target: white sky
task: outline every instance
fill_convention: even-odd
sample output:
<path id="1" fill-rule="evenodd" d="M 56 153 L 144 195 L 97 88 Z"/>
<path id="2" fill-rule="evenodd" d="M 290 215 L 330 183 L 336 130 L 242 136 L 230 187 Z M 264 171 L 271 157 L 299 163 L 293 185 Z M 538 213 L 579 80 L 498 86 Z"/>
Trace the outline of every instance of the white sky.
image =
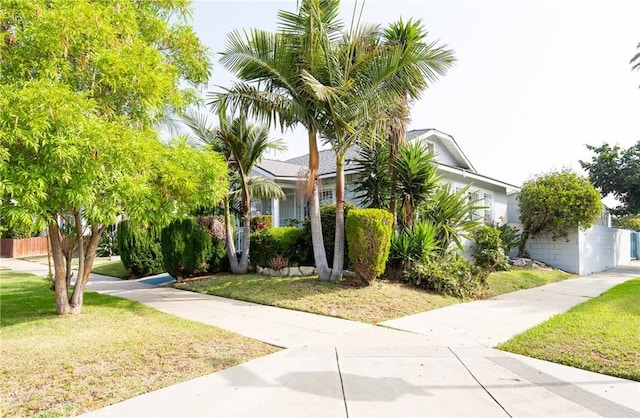
<path id="1" fill-rule="evenodd" d="M 591 158 L 583 144 L 616 143 L 627 148 L 640 139 L 640 72 L 632 72 L 629 62 L 640 42 L 640 0 L 476 0 L 370 1 L 365 6 L 363 21 L 384 24 L 400 18 L 421 18 L 429 32 L 429 40 L 439 40 L 455 51 L 458 62 L 451 71 L 428 89 L 412 109 L 409 129 L 435 128 L 452 135 L 480 173 L 518 186 L 534 174 L 565 167 L 580 170 L 578 160 Z M 278 9 L 296 10 L 296 1 L 213 1 L 195 0 L 192 23 L 202 42 L 217 52 L 224 49 L 227 34 L 234 29 L 258 28 L 275 31 Z M 307 139 L 303 129 L 283 134 L 276 132 L 273 137 L 284 137 L 290 149 L 275 158 L 284 159 L 308 153 Z M 217 62 L 216 55 L 210 91 L 217 85 L 229 86 L 233 78 Z M 350 21 L 354 1 L 343 1 L 342 8 L 345 24 Z"/>

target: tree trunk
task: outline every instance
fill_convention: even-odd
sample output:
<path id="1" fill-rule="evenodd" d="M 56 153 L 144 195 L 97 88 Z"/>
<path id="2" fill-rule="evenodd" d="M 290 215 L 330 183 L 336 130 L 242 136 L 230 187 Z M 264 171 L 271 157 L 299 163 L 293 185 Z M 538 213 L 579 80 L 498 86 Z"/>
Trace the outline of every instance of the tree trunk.
<path id="1" fill-rule="evenodd" d="M 329 268 L 325 250 L 322 232 L 319 205 L 319 193 L 318 189 L 317 176 L 319 164 L 319 156 L 317 144 L 317 134 L 315 130 L 310 129 L 308 132 L 309 146 L 309 168 L 307 188 L 307 195 L 310 196 L 310 216 L 312 243 L 315 263 L 318 274 L 320 280 L 325 281 L 331 279 L 331 272 Z"/>
<path id="2" fill-rule="evenodd" d="M 91 235 L 88 242 L 85 245 L 83 237 L 82 245 L 78 245 L 79 253 L 79 267 L 82 263 L 82 269 L 78 269 L 77 277 L 70 303 L 71 307 L 71 313 L 76 314 L 80 314 L 82 309 L 84 290 L 89 279 L 91 270 L 95 259 L 97 250 L 101 236 L 105 230 L 105 226 L 101 226 L 91 225 Z"/>
<path id="3" fill-rule="evenodd" d="M 397 198 L 398 190 L 397 173 L 394 166 L 394 162 L 397 158 L 398 150 L 398 145 L 396 135 L 395 137 L 395 131 L 390 133 L 389 140 L 390 146 L 389 150 L 388 167 L 390 175 L 390 187 L 391 191 L 390 196 L 389 209 L 393 217 L 393 223 L 392 225 L 394 235 L 397 230 Z"/>
<path id="4" fill-rule="evenodd" d="M 225 230 L 226 234 L 227 254 L 229 260 L 231 272 L 234 273 L 238 273 L 239 269 L 233 234 L 233 229 L 231 225 L 230 212 L 228 196 L 224 200 L 224 210 Z"/>
<path id="5" fill-rule="evenodd" d="M 328 266 L 324 244 L 320 217 L 319 202 L 319 196 L 318 185 L 315 183 L 310 200 L 310 217 L 313 253 L 318 276 L 321 281 L 328 281 L 331 277 L 331 271 Z"/>
<path id="6" fill-rule="evenodd" d="M 239 264 L 238 271 L 239 274 L 243 274 L 247 273 L 249 264 L 250 236 L 250 220 L 251 218 L 249 208 L 249 203 L 245 203 L 243 197 L 243 239 L 242 252 Z"/>
<path id="7" fill-rule="evenodd" d="M 69 296 L 66 281 L 66 276 L 65 261 L 62 249 L 61 237 L 59 228 L 56 220 L 49 222 L 48 229 L 50 242 L 51 246 L 52 256 L 54 263 L 54 285 L 55 297 L 56 313 L 62 315 L 70 313 Z"/>
<path id="8" fill-rule="evenodd" d="M 335 218 L 336 222 L 335 229 L 334 253 L 332 273 L 330 280 L 333 281 L 339 281 L 342 277 L 344 265 L 345 234 L 344 203 L 344 152 L 336 153 L 336 211 Z"/>

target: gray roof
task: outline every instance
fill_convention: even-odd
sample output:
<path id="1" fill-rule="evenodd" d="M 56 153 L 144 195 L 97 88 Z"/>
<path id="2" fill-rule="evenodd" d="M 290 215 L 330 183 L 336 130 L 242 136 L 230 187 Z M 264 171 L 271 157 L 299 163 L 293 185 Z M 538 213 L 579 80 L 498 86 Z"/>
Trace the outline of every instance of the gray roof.
<path id="1" fill-rule="evenodd" d="M 263 159 L 256 165 L 260 168 L 268 172 L 276 177 L 292 177 L 297 178 L 300 171 L 302 170 L 306 170 L 306 165 L 300 165 L 289 162 L 282 161 L 269 159 Z"/>
<path id="2" fill-rule="evenodd" d="M 319 152 L 319 175 L 331 174 L 336 172 L 336 153 L 332 150 L 323 150 Z M 359 157 L 359 147 L 355 146 L 348 149 L 345 155 L 345 170 L 356 166 L 352 164 L 350 167 L 350 161 Z M 308 167 L 309 155 L 305 155 L 286 160 L 286 162 L 306 167 Z"/>

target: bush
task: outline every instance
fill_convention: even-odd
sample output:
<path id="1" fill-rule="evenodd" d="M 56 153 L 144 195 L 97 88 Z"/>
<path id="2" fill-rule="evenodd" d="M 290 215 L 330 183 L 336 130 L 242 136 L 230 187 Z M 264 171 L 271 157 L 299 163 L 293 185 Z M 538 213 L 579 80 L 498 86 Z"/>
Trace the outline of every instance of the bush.
<path id="1" fill-rule="evenodd" d="M 264 229 L 272 228 L 272 215 L 255 215 L 251 217 L 250 225 L 251 233 L 259 230 Z"/>
<path id="2" fill-rule="evenodd" d="M 179 282 L 186 277 L 199 273 L 207 271 L 208 266 L 207 262 L 212 256 L 213 249 L 211 239 L 204 228 L 196 224 L 195 218 L 186 218 L 179 220 L 175 220 L 162 230 L 161 239 L 162 254 L 166 271 Z"/>
<path id="3" fill-rule="evenodd" d="M 333 263 L 335 243 L 336 204 L 325 204 L 320 207 L 320 213 L 324 244 L 328 263 L 330 267 Z M 304 226 L 304 247 L 308 249 L 304 257 L 308 264 L 313 264 L 314 260 L 311 232 L 310 220 L 306 218 Z M 358 207 L 348 202 L 344 202 L 344 219 L 346 219 L 350 210 Z M 348 247 L 346 244 L 344 256 L 345 263 L 349 260 Z"/>
<path id="4" fill-rule="evenodd" d="M 196 221 L 197 225 L 205 229 L 211 239 L 212 249 L 211 257 L 207 261 L 208 266 L 207 271 L 213 273 L 224 271 L 229 271 L 230 267 L 226 251 L 226 235 L 224 221 L 217 216 L 208 215 L 210 216 L 197 216 Z"/>
<path id="5" fill-rule="evenodd" d="M 503 271 L 508 269 L 508 257 L 505 253 L 502 241 L 500 237 L 501 231 L 491 226 L 483 225 L 474 232 L 473 239 L 474 243 L 473 256 L 477 266 L 486 269 L 491 272 L 496 270 Z"/>
<path id="6" fill-rule="evenodd" d="M 286 257 L 293 263 L 300 263 L 307 251 L 302 251 L 302 243 L 304 235 L 304 231 L 295 227 L 277 227 L 273 228 L 260 230 L 252 234 L 250 238 L 250 247 L 251 263 L 256 266 L 264 267 L 269 266 L 272 259 L 278 255 Z"/>
<path id="7" fill-rule="evenodd" d="M 508 256 L 512 250 L 520 245 L 521 240 L 521 236 L 519 231 L 517 227 L 508 225 L 509 224 L 504 224 L 496 228 L 500 231 L 500 238 L 502 242 L 502 247 L 507 255 Z"/>
<path id="8" fill-rule="evenodd" d="M 118 225 L 116 236 L 116 243 L 123 265 L 136 277 L 142 277 L 157 274 L 164 272 L 163 259 L 160 241 L 161 230 L 156 227 L 145 227 L 135 224 L 128 220 L 123 220 Z"/>
<path id="9" fill-rule="evenodd" d="M 392 214 L 385 210 L 379 209 L 351 209 L 346 219 L 345 228 L 350 259 L 357 277 L 368 285 L 381 274 L 383 273 L 389 253 L 392 232 L 393 218 Z"/>
<path id="10" fill-rule="evenodd" d="M 486 287 L 486 278 L 488 273 L 480 268 L 472 265 L 461 256 L 455 253 L 451 253 L 442 258 L 432 259 L 425 263 L 419 263 L 403 274 L 403 279 L 412 285 L 421 288 L 440 294 L 463 298 L 468 298 L 477 294 L 477 292 Z"/>
<path id="11" fill-rule="evenodd" d="M 392 265 L 401 267 L 405 270 L 411 268 L 414 263 L 425 260 L 437 246 L 437 238 L 438 228 L 428 221 L 424 221 L 414 224 L 413 228 L 402 230 L 399 235 L 392 237 L 390 251 L 389 260 Z"/>

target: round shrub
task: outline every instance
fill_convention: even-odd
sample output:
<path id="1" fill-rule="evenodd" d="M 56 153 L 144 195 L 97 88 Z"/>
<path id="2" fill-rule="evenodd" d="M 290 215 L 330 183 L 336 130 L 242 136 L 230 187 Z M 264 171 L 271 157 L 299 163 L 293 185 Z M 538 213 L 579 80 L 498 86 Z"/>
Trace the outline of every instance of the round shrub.
<path id="1" fill-rule="evenodd" d="M 118 225 L 116 236 L 116 245 L 123 264 L 135 277 L 142 277 L 157 274 L 164 272 L 163 259 L 160 241 L 161 230 L 156 227 L 144 227 L 127 220 L 123 220 Z"/>
<path id="2" fill-rule="evenodd" d="M 369 284 L 384 272 L 385 266 L 389 253 L 392 232 L 393 216 L 388 211 L 380 209 L 350 209 L 345 224 L 345 229 L 349 251 L 349 256 L 356 276 L 365 283 Z"/>
<path id="3" fill-rule="evenodd" d="M 179 220 L 175 220 L 162 230 L 161 241 L 162 254 L 166 271 L 179 282 L 189 276 L 206 271 L 208 266 L 207 261 L 211 259 L 213 247 L 210 237 L 206 230 L 197 224 L 194 218 L 186 218 Z"/>

